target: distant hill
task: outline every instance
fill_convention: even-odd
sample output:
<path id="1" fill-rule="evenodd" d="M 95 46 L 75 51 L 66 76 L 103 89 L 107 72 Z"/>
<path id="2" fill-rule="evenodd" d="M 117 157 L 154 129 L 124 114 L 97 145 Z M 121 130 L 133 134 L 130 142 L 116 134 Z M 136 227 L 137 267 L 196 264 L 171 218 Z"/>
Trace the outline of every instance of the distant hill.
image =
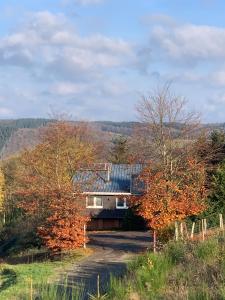
<path id="1" fill-rule="evenodd" d="M 52 120 L 48 119 L 37 119 L 32 118 L 28 119 L 6 120 L 0 120 L 0 156 L 3 157 L 13 154 L 21 149 L 20 146 L 25 145 L 23 146 L 28 146 L 33 144 L 35 137 L 37 134 L 37 129 L 41 127 L 45 126 Z"/>
<path id="2" fill-rule="evenodd" d="M 49 119 L 38 119 L 30 118 L 28 119 L 6 120 L 0 120 L 0 158 L 4 159 L 5 158 L 19 152 L 20 151 L 25 148 L 31 147 L 38 143 L 39 139 L 39 129 L 44 126 L 53 121 Z M 110 141 L 115 135 L 120 134 L 127 136 L 131 135 L 134 126 L 138 124 L 138 122 L 124 122 L 102 121 L 98 121 L 94 122 L 91 122 L 92 127 L 97 129 L 98 133 L 99 131 L 103 135 L 99 134 L 99 138 L 105 141 Z M 213 123 L 211 124 L 204 124 L 203 127 L 210 131 L 217 129 L 225 130 L 225 123 Z M 182 124 L 173 124 L 174 130 L 179 130 L 181 125 Z"/>
<path id="3" fill-rule="evenodd" d="M 126 135 L 131 135 L 133 129 L 136 124 L 138 124 L 138 122 L 122 122 L 104 121 L 96 121 L 98 122 L 93 122 L 98 125 L 102 131 Z"/>

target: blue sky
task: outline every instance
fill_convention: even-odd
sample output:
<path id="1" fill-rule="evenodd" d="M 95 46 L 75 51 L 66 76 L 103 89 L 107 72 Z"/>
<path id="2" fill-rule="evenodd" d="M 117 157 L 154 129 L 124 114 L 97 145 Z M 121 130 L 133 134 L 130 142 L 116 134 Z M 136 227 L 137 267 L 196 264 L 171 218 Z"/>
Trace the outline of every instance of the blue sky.
<path id="1" fill-rule="evenodd" d="M 217 0 L 88 0 L 12 0 L 0 1 L 0 118 L 39 117 L 47 117 L 52 111 L 71 114 L 75 119 L 90 120 L 136 120 L 135 106 L 142 94 L 147 95 L 156 87 L 168 81 L 172 81 L 172 87 L 176 94 L 187 99 L 189 109 L 200 111 L 204 122 L 225 122 L 225 2 Z"/>

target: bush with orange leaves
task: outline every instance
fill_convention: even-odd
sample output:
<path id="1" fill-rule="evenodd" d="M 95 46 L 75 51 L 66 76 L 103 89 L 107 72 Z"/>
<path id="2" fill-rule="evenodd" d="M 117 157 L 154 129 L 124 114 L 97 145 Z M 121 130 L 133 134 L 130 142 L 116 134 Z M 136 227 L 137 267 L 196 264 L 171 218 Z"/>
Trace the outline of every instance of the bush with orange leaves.
<path id="1" fill-rule="evenodd" d="M 158 171 L 154 172 L 150 167 L 146 167 L 140 177 L 140 178 L 145 184 L 146 189 L 141 197 L 134 197 L 133 202 L 138 205 L 138 212 L 146 221 L 149 227 L 157 231 L 158 230 L 166 227 L 178 220 L 182 220 L 189 216 L 197 215 L 206 209 L 205 200 L 206 196 L 205 181 L 205 172 L 204 165 L 198 162 L 194 159 L 187 159 L 175 174 L 171 177 L 166 174 L 162 171 Z"/>
<path id="2" fill-rule="evenodd" d="M 33 224 L 34 228 L 46 246 L 52 251 L 70 250 L 82 246 L 84 239 L 84 225 L 88 222 L 88 217 L 84 214 L 85 202 L 84 195 L 82 195 L 81 188 L 78 183 L 73 183 L 73 177 L 76 171 L 94 161 L 96 148 L 89 138 L 89 128 L 84 124 L 74 125 L 73 123 L 63 122 L 56 122 L 43 129 L 41 139 L 41 143 L 31 150 L 25 151 L 21 156 L 17 177 L 17 187 L 15 193 L 18 200 L 18 206 L 22 208 Z"/>

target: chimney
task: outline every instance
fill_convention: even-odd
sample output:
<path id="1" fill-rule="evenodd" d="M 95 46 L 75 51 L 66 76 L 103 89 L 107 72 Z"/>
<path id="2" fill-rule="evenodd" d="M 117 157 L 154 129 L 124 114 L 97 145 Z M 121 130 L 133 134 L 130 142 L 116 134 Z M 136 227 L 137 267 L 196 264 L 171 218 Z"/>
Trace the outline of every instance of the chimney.
<path id="1" fill-rule="evenodd" d="M 110 175 L 112 167 L 112 164 L 111 163 L 107 163 L 106 165 L 107 175 L 107 182 L 111 181 L 110 180 Z"/>

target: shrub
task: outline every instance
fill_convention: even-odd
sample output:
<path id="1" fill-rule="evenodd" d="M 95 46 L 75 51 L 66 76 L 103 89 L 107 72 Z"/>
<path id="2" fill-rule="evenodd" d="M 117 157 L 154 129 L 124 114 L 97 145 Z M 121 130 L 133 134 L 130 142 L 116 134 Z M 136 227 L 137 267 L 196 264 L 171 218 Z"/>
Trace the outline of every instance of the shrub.
<path id="1" fill-rule="evenodd" d="M 168 258 L 173 264 L 177 264 L 182 262 L 184 260 L 186 251 L 186 246 L 184 242 L 180 241 L 176 242 L 173 241 L 168 243 L 165 249 L 165 253 Z"/>
<path id="2" fill-rule="evenodd" d="M 163 288 L 166 282 L 169 270 L 171 265 L 167 257 L 162 254 L 158 254 L 148 253 L 139 260 L 136 266 L 136 269 L 132 268 L 133 269 L 129 271 L 134 275 L 132 276 L 135 283 L 135 289 L 133 288 L 134 291 L 138 291 L 141 295 L 147 294 L 152 300 L 159 290 Z"/>
<path id="3" fill-rule="evenodd" d="M 164 244 L 168 242 L 174 238 L 174 226 L 170 226 L 159 230 L 158 232 L 157 230 L 157 237 L 159 242 Z"/>
<path id="4" fill-rule="evenodd" d="M 127 299 L 127 297 L 131 288 L 129 280 L 128 281 L 128 285 L 126 285 L 126 278 L 122 279 L 111 276 L 110 279 L 110 287 L 108 295 L 108 299 L 123 300 Z"/>
<path id="5" fill-rule="evenodd" d="M 217 239 L 210 239 L 204 242 L 201 242 L 196 244 L 195 253 L 196 256 L 202 260 L 207 260 L 215 258 L 219 255 L 219 244 Z"/>

